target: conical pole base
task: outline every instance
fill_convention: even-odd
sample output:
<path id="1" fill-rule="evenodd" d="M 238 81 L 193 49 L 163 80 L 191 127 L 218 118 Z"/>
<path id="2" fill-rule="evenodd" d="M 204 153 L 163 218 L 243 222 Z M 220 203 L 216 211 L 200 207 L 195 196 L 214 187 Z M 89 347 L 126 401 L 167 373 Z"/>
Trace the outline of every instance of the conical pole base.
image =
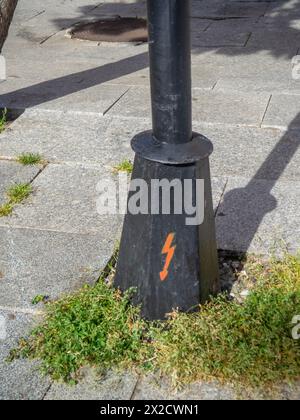
<path id="1" fill-rule="evenodd" d="M 129 211 L 125 219 L 115 282 L 115 286 L 124 291 L 135 287 L 134 304 L 141 305 L 142 316 L 151 320 L 165 319 L 168 314 L 175 310 L 187 312 L 197 310 L 200 303 L 206 302 L 210 295 L 216 295 L 219 291 L 219 277 L 214 215 L 212 199 L 208 146 L 210 142 L 203 144 L 203 137 L 199 140 L 198 149 L 198 161 L 182 164 L 178 162 L 169 164 L 148 160 L 153 151 L 149 145 L 149 134 L 145 133 L 143 141 L 140 136 L 132 142 L 134 149 L 142 148 L 144 153 L 148 158 L 136 155 L 132 180 L 144 180 L 149 189 L 140 196 L 141 211 L 145 213 L 146 207 L 145 202 L 148 202 L 148 214 L 133 214 Z M 204 211 L 204 221 L 199 225 L 191 224 L 191 214 L 183 209 L 182 214 L 177 214 L 178 208 L 174 195 L 174 189 L 170 189 L 171 214 L 166 214 L 161 193 L 159 207 L 157 203 L 157 196 L 153 197 L 152 180 L 158 181 L 167 180 L 183 187 L 182 192 L 183 202 L 185 194 L 184 180 L 192 180 L 192 202 L 196 205 L 196 180 L 204 180 L 204 196 L 200 195 Z M 132 198 L 136 203 L 135 192 L 130 192 L 127 206 L 132 209 Z M 164 155 L 160 150 L 161 161 Z M 157 214 L 150 214 L 152 209 Z M 151 198 L 153 207 L 151 210 Z"/>

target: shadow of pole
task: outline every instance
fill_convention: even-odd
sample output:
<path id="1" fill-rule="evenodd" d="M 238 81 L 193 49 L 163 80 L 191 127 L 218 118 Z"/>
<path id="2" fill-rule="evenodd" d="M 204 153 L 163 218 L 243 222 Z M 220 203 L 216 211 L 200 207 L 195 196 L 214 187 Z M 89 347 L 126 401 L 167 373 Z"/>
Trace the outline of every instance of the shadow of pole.
<path id="1" fill-rule="evenodd" d="M 219 230 L 219 237 L 223 235 L 226 237 L 226 246 L 233 246 L 232 251 L 248 251 L 263 220 L 266 215 L 276 209 L 278 205 L 277 201 L 272 194 L 272 190 L 295 155 L 300 145 L 300 141 L 299 130 L 296 131 L 294 127 L 300 123 L 300 113 L 290 125 L 288 130 L 279 141 L 249 183 L 243 188 L 237 188 L 226 193 L 222 203 L 217 214 L 217 223 Z M 220 238 L 223 244 L 222 238 Z"/>
<path id="2" fill-rule="evenodd" d="M 0 95 L 0 106 L 11 108 L 29 108 L 40 105 L 92 87 L 109 82 L 144 69 L 148 67 L 148 53 L 145 52 L 113 63 L 109 63 L 102 66 L 61 77 L 51 80 L 42 82 L 35 85 L 20 89 L 15 91 Z"/>

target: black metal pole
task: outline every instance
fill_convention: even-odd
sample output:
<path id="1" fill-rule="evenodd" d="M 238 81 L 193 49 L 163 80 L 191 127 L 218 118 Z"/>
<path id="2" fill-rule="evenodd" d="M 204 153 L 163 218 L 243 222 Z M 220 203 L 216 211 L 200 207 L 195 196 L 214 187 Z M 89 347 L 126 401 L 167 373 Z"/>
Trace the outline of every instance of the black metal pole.
<path id="1" fill-rule="evenodd" d="M 151 91 L 152 103 L 153 134 L 159 141 L 176 144 L 190 141 L 192 137 L 191 83 L 190 27 L 190 8 L 189 1 L 175 0 L 166 0 L 162 1 L 148 1 L 149 54 L 150 58 Z"/>
<path id="2" fill-rule="evenodd" d="M 162 319 L 175 308 L 184 311 L 194 310 L 212 294 L 216 294 L 219 290 L 218 265 L 209 163 L 209 157 L 213 150 L 212 143 L 204 137 L 192 131 L 191 92 L 190 12 L 190 0 L 148 0 L 149 51 L 150 57 L 151 92 L 153 130 L 139 134 L 132 141 L 132 147 L 136 154 L 132 181 L 143 180 L 149 188 L 146 193 L 140 194 L 139 201 L 150 202 L 149 212 L 141 211 L 132 213 L 130 204 L 136 192 L 130 191 L 128 201 L 128 213 L 125 219 L 115 282 L 115 286 L 124 291 L 132 287 L 137 289 L 134 302 L 141 305 L 142 315 L 151 319 Z M 197 204 L 199 188 L 198 180 L 204 180 L 204 194 L 201 199 L 204 210 L 204 221 L 198 224 L 187 224 L 188 210 L 182 205 L 182 213 L 178 211 L 180 198 L 188 196 L 193 204 Z M 164 192 L 154 197 L 152 189 L 154 180 L 171 185 L 168 204 L 171 212 L 167 213 L 160 199 Z M 179 184 L 182 191 L 175 198 L 175 190 Z M 191 192 L 186 186 L 185 181 L 191 181 L 192 186 Z"/>

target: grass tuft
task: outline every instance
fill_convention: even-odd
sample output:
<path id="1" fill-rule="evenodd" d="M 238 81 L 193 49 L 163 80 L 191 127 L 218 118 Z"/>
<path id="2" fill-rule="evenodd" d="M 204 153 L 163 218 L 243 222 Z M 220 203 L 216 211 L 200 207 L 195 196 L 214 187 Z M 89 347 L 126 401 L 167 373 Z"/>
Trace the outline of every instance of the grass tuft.
<path id="1" fill-rule="evenodd" d="M 39 304 L 40 303 L 47 303 L 49 298 L 47 297 L 49 296 L 42 295 L 38 295 L 36 296 L 32 299 L 31 304 L 34 305 L 34 306 Z"/>
<path id="2" fill-rule="evenodd" d="M 12 204 L 16 204 L 20 203 L 26 199 L 32 192 L 32 186 L 29 184 L 16 184 L 8 189 L 6 193 L 9 199 L 9 203 Z"/>
<path id="3" fill-rule="evenodd" d="M 133 163 L 128 160 L 125 160 L 118 165 L 114 167 L 114 171 L 117 172 L 125 172 L 129 174 L 132 174 L 133 170 Z"/>
<path id="4" fill-rule="evenodd" d="M 300 377 L 300 342 L 292 338 L 292 320 L 296 315 L 300 315 L 300 256 L 287 256 L 281 261 L 273 260 L 267 263 L 252 260 L 245 269 L 254 283 L 250 293 L 242 303 L 231 301 L 224 295 L 214 298 L 200 309 L 198 313 L 187 314 L 174 312 L 168 321 L 157 323 L 144 322 L 139 316 L 139 310 L 130 304 L 131 291 L 122 296 L 120 292 L 108 286 L 103 277 L 95 287 L 85 287 L 80 291 L 59 301 L 47 305 L 47 315 L 44 323 L 34 330 L 28 339 L 21 342 L 19 348 L 11 353 L 11 358 L 20 357 L 31 357 L 41 359 L 43 371 L 49 374 L 55 379 L 76 380 L 81 367 L 87 365 L 97 366 L 104 369 L 136 367 L 160 372 L 172 378 L 174 386 L 200 380 L 205 381 L 215 379 L 225 383 L 229 382 L 245 386 L 262 387 L 280 382 L 296 380 Z"/>
<path id="5" fill-rule="evenodd" d="M 6 203 L 0 206 L 0 217 L 5 217 L 9 216 L 12 212 L 13 211 L 13 207 L 11 203 Z"/>
<path id="6" fill-rule="evenodd" d="M 24 201 L 31 194 L 33 190 L 31 185 L 29 184 L 18 184 L 11 186 L 6 192 L 7 198 L 8 196 L 8 201 L 2 205 L 0 207 L 0 217 L 5 217 L 9 216 L 12 212 L 14 208 L 15 205 L 20 203 Z"/>
<path id="7" fill-rule="evenodd" d="M 28 153 L 24 153 L 17 158 L 17 162 L 25 166 L 41 164 L 44 162 L 43 158 L 38 154 Z"/>
<path id="8" fill-rule="evenodd" d="M 7 121 L 7 109 L 5 108 L 4 110 L 0 110 L 0 133 L 4 131 Z"/>

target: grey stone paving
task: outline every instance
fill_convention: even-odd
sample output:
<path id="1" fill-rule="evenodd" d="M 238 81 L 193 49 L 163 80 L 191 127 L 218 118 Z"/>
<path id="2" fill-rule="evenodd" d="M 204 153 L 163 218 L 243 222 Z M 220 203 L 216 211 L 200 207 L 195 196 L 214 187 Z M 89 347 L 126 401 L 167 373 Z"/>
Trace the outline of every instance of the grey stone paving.
<path id="1" fill-rule="evenodd" d="M 227 185 L 225 193 L 217 214 L 217 228 L 218 244 L 221 249 L 240 251 L 245 251 L 264 254 L 274 251 L 283 251 L 287 247 L 290 251 L 297 252 L 299 249 L 300 237 L 299 214 L 298 208 L 299 204 L 300 188 L 300 182 L 277 182 L 265 180 L 251 180 L 243 178 L 230 178 Z"/>
<path id="2" fill-rule="evenodd" d="M 227 388 L 222 387 L 214 383 L 209 384 L 207 383 L 197 383 L 186 387 L 182 390 L 178 391 L 171 391 L 170 383 L 164 379 L 153 376 L 140 380 L 136 388 L 133 398 L 135 400 L 160 400 L 164 401 L 173 400 L 185 401 L 194 400 L 196 401 L 201 400 L 232 400 L 236 399 L 236 395 L 229 387 Z"/>
<path id="3" fill-rule="evenodd" d="M 6 335 L 5 339 L 0 338 L 0 400 L 38 400 L 42 399 L 48 390 L 51 383 L 48 379 L 40 375 L 37 364 L 27 360 L 17 360 L 9 364 L 5 361 L 9 354 L 11 348 L 15 347 L 19 339 L 25 336 L 36 323 L 38 319 L 36 316 L 18 313 L 11 311 L 6 311 L 0 310 L 0 317 Z"/>
<path id="4" fill-rule="evenodd" d="M 106 179 L 110 181 L 113 175 L 108 171 L 105 172 L 104 168 L 99 166 L 65 165 L 49 164 L 36 180 L 32 183 L 33 193 L 24 203 L 16 207 L 13 213 L 10 217 L 0 219 L 0 226 L 20 227 L 68 233 L 79 233 L 84 234 L 93 233 L 108 239 L 108 233 L 112 235 L 111 243 L 117 240 L 120 224 L 120 219 L 110 215 L 106 216 L 99 215 L 97 211 L 97 201 L 100 195 L 97 189 L 98 183 L 102 186 Z"/>
<path id="5" fill-rule="evenodd" d="M 256 94 L 253 98 L 252 94 L 240 92 L 228 93 L 221 95 L 214 92 L 210 92 L 194 89 L 193 94 L 193 101 L 194 107 L 193 118 L 195 122 L 200 121 L 225 125 L 235 125 L 260 126 L 269 101 L 271 96 L 267 94 Z M 150 95 L 149 88 L 137 87 L 129 90 L 108 113 L 109 116 L 117 116 L 131 118 L 142 118 L 150 113 Z"/>
<path id="6" fill-rule="evenodd" d="M 102 379 L 94 371 L 87 371 L 82 382 L 74 388 L 53 384 L 36 372 L 37 366 L 25 361 L 19 361 L 10 366 L 4 362 L 10 348 L 34 324 L 37 314 L 42 308 L 31 306 L 32 299 L 39 294 L 55 298 L 96 280 L 112 254 L 120 235 L 122 217 L 101 216 L 96 212 L 97 182 L 115 178 L 112 168 L 125 159 L 133 159 L 130 141 L 135 134 L 151 127 L 147 45 L 101 44 L 71 40 L 65 36 L 66 30 L 79 21 L 88 21 L 105 16 L 146 16 L 145 1 L 79 0 L 20 0 L 3 53 L 7 60 L 8 80 L 0 85 L 0 106 L 27 109 L 0 137 L 0 204 L 8 185 L 18 182 L 32 182 L 35 191 L 24 203 L 16 207 L 11 218 L 0 218 L 0 314 L 7 321 L 8 339 L 0 342 L 0 399 L 201 399 L 236 399 L 232 389 L 214 384 L 195 384 L 174 395 L 167 382 L 153 378 L 137 378 L 130 375 L 120 376 L 110 373 Z M 300 50 L 300 22 L 299 1 L 193 0 L 191 13 L 194 129 L 212 139 L 215 149 L 211 162 L 214 203 L 216 211 L 218 246 L 224 249 L 268 254 L 284 240 L 292 251 L 299 249 L 300 235 L 299 211 L 300 189 L 300 139 L 299 135 L 300 81 L 292 78 L 292 59 Z M 50 162 L 42 171 L 40 167 L 23 167 L 13 161 L 20 153 L 39 153 Z M 299 399 L 299 386 L 281 392 L 284 399 Z"/>
<path id="7" fill-rule="evenodd" d="M 87 370 L 82 373 L 83 378 L 81 382 L 73 387 L 66 386 L 62 384 L 53 384 L 47 394 L 44 400 L 109 400 L 113 401 L 122 400 L 130 400 L 134 392 L 138 378 L 131 374 L 120 375 L 110 372 L 103 377 L 97 371 L 91 370 Z"/>
<path id="8" fill-rule="evenodd" d="M 118 229 L 103 225 L 101 233 L 77 234 L 67 234 L 63 232 L 55 232 L 48 230 L 42 230 L 25 228 L 21 229 L 0 227 L 0 252 L 0 307 L 7 308 L 12 308 L 16 311 L 26 309 L 36 309 L 30 304 L 37 295 L 48 296 L 52 299 L 60 297 L 62 293 L 66 293 L 78 288 L 87 283 L 92 284 L 98 279 L 101 271 L 107 264 L 115 248 L 116 242 L 119 237 Z"/>
<path id="9" fill-rule="evenodd" d="M 0 138 L 0 156 L 12 157 L 25 152 L 39 153 L 50 162 L 67 162 L 105 165 L 107 168 L 111 168 L 126 158 L 133 158 L 133 153 L 130 144 L 130 139 L 139 132 L 151 127 L 150 119 L 137 121 L 134 125 L 128 120 L 121 121 L 91 116 L 79 116 L 67 115 L 63 116 L 59 115 L 37 113 L 32 111 L 24 113 L 14 124 L 14 131 L 4 132 Z"/>
<path id="10" fill-rule="evenodd" d="M 264 127 L 272 127 L 286 129 L 286 128 L 293 129 L 300 129 L 300 115 L 299 111 L 300 103 L 300 97 L 297 95 L 273 95 L 262 125 Z"/>
<path id="11" fill-rule="evenodd" d="M 229 385 L 225 387 L 213 382 L 209 383 L 199 382 L 185 387 L 179 391 L 171 391 L 171 387 L 169 381 L 163 378 L 152 376 L 139 380 L 133 396 L 133 400 L 160 400 L 164 401 L 173 400 L 183 401 L 220 400 L 252 399 L 261 400 L 266 399 L 299 400 L 300 383 L 298 383 L 292 387 L 283 386 L 280 395 L 275 397 L 266 390 L 266 394 L 259 392 L 243 390 L 244 394 L 238 393 Z"/>
<path id="12" fill-rule="evenodd" d="M 32 82 L 28 80 L 25 86 L 23 81 L 19 81 L 13 85 L 18 91 L 18 95 L 12 95 L 6 92 L 7 90 L 11 91 L 9 85 L 3 84 L 2 93 L 0 99 L 0 107 L 8 107 L 14 109 L 36 108 L 55 112 L 71 112 L 81 114 L 88 114 L 91 112 L 100 116 L 105 114 L 111 107 L 116 102 L 125 94 L 128 89 L 124 86 L 116 85 L 100 85 L 90 79 L 90 83 L 80 85 L 80 80 L 72 80 L 68 83 L 60 78 L 57 82 L 48 84 L 47 86 L 38 84 L 32 88 Z"/>
<path id="13" fill-rule="evenodd" d="M 23 183 L 30 183 L 38 174 L 41 169 L 41 166 L 23 166 L 18 163 L 11 161 L 0 160 L 0 178 L 1 182 L 0 187 L 0 205 L 6 202 L 7 198 L 5 193 L 8 188 L 16 184 Z M 12 154 L 15 156 L 18 156 L 17 152 Z"/>

